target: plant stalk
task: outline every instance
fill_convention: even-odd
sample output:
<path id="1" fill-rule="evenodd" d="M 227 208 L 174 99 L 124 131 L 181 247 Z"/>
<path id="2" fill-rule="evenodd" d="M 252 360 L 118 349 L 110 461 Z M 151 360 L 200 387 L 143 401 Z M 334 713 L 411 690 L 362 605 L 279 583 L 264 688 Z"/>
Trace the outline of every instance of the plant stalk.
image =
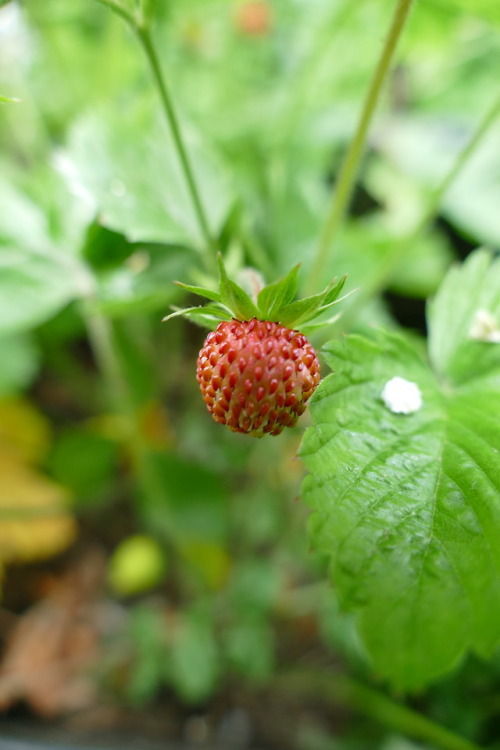
<path id="1" fill-rule="evenodd" d="M 159 59 L 148 27 L 140 26 L 134 23 L 134 28 L 148 61 L 154 81 L 156 85 L 167 121 L 170 128 L 175 146 L 182 168 L 200 230 L 205 242 L 206 247 L 212 257 L 212 261 L 206 264 L 211 268 L 216 261 L 216 250 L 208 222 L 182 135 L 178 120 L 161 67 Z"/>
<path id="2" fill-rule="evenodd" d="M 431 193 L 424 211 L 414 228 L 403 236 L 395 239 L 393 248 L 381 262 L 376 272 L 365 287 L 356 296 L 346 315 L 343 319 L 343 325 L 348 328 L 348 321 L 356 317 L 358 310 L 370 299 L 384 288 L 395 268 L 401 261 L 408 249 L 427 228 L 437 212 L 444 196 L 465 167 L 488 131 L 500 115 L 500 95 L 485 114 L 478 126 L 457 156 L 455 160 L 440 182 Z"/>
<path id="3" fill-rule="evenodd" d="M 109 8 L 127 22 L 131 29 L 135 32 L 147 59 L 161 102 L 166 119 L 171 132 L 174 144 L 181 166 L 201 234 L 205 244 L 205 250 L 204 254 L 207 270 L 212 271 L 216 266 L 216 249 L 189 157 L 184 141 L 176 112 L 162 70 L 161 65 L 150 31 L 149 21 L 152 9 L 152 0 L 142 5 L 142 12 L 134 15 L 117 0 L 98 0 L 96 1 Z"/>
<path id="4" fill-rule="evenodd" d="M 389 728 L 417 740 L 425 742 L 442 750 L 482 750 L 479 746 L 431 720 L 408 707 L 392 700 L 387 696 L 344 675 L 334 675 L 318 670 L 308 668 L 286 671 L 276 678 L 276 683 L 283 689 L 298 693 L 304 693 L 325 696 L 333 702 L 357 710 Z"/>
<path id="5" fill-rule="evenodd" d="M 413 0 L 398 0 L 388 36 L 368 90 L 360 115 L 355 133 L 341 167 L 326 219 L 308 281 L 307 290 L 310 294 L 318 290 L 328 261 L 328 255 L 348 207 L 357 177 L 365 147 L 367 133 L 378 103 L 381 91 L 387 77 L 397 45 L 409 15 Z"/>
<path id="6" fill-rule="evenodd" d="M 101 4 L 109 8 L 118 15 L 129 24 L 133 27 L 137 26 L 136 25 L 136 21 L 133 15 L 117 0 L 96 0 Z"/>
<path id="7" fill-rule="evenodd" d="M 453 164 L 440 183 L 432 192 L 428 200 L 426 209 L 421 219 L 418 224 L 412 232 L 412 236 L 419 234 L 424 229 L 425 229 L 437 212 L 444 196 L 461 172 L 490 128 L 494 123 L 500 114 L 500 94 L 488 110 L 477 128 L 463 148 L 458 154 Z"/>

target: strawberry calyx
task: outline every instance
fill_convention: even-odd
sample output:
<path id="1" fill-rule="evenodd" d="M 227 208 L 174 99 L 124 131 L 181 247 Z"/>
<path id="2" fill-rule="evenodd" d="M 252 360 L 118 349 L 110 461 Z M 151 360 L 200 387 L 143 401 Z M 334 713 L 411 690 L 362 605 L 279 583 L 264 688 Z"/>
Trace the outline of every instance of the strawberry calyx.
<path id="1" fill-rule="evenodd" d="M 163 319 L 164 322 L 179 316 L 183 316 L 202 326 L 213 329 L 222 321 L 238 320 L 245 321 L 254 319 L 275 322 L 292 329 L 308 332 L 319 329 L 335 321 L 339 315 L 324 320 L 324 314 L 349 295 L 339 296 L 347 279 L 344 275 L 338 282 L 335 278 L 321 293 L 295 300 L 298 287 L 298 273 L 300 264 L 295 265 L 288 274 L 276 282 L 263 287 L 254 298 L 228 276 L 220 254 L 218 258 L 220 276 L 219 289 L 215 291 L 204 287 L 174 282 L 188 292 L 207 298 L 210 302 L 206 305 L 186 308 L 177 308 Z"/>

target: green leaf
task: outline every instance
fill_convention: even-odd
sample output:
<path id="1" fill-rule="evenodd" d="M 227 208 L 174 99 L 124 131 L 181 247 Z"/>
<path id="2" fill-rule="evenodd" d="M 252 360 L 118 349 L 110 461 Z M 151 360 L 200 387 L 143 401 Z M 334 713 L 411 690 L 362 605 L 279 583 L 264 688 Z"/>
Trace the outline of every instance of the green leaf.
<path id="1" fill-rule="evenodd" d="M 128 256 L 124 262 L 114 267 L 101 269 L 97 274 L 97 297 L 100 310 L 107 314 L 116 316 L 152 310 L 158 310 L 178 300 L 183 294 L 171 283 L 172 278 L 182 273 L 193 258 L 193 252 L 184 246 L 136 243 L 129 245 Z"/>
<path id="2" fill-rule="evenodd" d="M 71 262 L 65 263 L 63 258 L 31 252 L 27 250 L 0 246 L 0 332 L 4 334 L 28 329 L 47 320 L 73 299 L 80 295 L 78 274 Z"/>
<path id="3" fill-rule="evenodd" d="M 264 319 L 280 321 L 280 310 L 293 301 L 297 292 L 298 284 L 298 271 L 301 265 L 297 263 L 288 274 L 279 281 L 273 284 L 267 286 L 262 289 L 258 296 L 258 305 Z"/>
<path id="4" fill-rule="evenodd" d="M 220 300 L 234 315 L 234 317 L 240 320 L 249 320 L 255 317 L 259 317 L 259 311 L 246 292 L 228 277 L 220 254 L 218 259 L 220 274 Z"/>
<path id="5" fill-rule="evenodd" d="M 31 383 L 39 367 L 39 351 L 29 336 L 17 334 L 9 336 L 0 336 L 0 351 L 9 354 L 2 357 L 2 365 L 0 369 L 0 398 L 20 391 Z"/>
<path id="6" fill-rule="evenodd" d="M 493 343 L 488 343 L 481 339 L 480 332 L 481 315 L 487 314 L 500 326 L 500 257 L 493 264 L 491 254 L 484 250 L 477 251 L 460 267 L 453 268 L 446 277 L 434 301 L 429 305 L 428 314 L 430 331 L 429 342 L 429 353 L 433 366 L 442 378 L 457 383 L 482 374 L 500 363 L 500 345 Z"/>
<path id="7" fill-rule="evenodd" d="M 209 696 L 213 689 L 218 678 L 220 670 L 220 662 L 218 649 L 214 634 L 210 615 L 204 608 L 198 607 L 187 611 L 180 617 L 166 677 L 186 701 L 194 702 L 199 701 Z"/>
<path id="8" fill-rule="evenodd" d="M 458 9 L 468 12 L 475 15 L 480 16 L 492 23 L 500 24 L 500 9 L 496 3 L 492 3 L 491 0 L 440 0 L 440 4 L 447 8 L 450 6 L 454 6 Z"/>
<path id="9" fill-rule="evenodd" d="M 331 559 L 331 574 L 342 608 L 357 611 L 360 632 L 377 670 L 399 688 L 418 688 L 451 668 L 468 647 L 487 656 L 500 640 L 500 453 L 500 365 L 487 375 L 453 389 L 442 387 L 412 340 L 385 332 L 374 342 L 353 335 L 343 343 L 329 343 L 325 356 L 334 373 L 321 382 L 310 407 L 314 426 L 307 432 L 300 453 L 311 474 L 304 480 L 303 497 L 314 511 L 309 528 L 313 546 Z M 394 414 L 380 398 L 386 382 L 397 376 L 416 384 L 422 393 L 423 407 L 410 414 Z"/>
<path id="10" fill-rule="evenodd" d="M 7 98 L 9 97 L 0 96 L 0 103 L 18 103 L 22 100 L 15 98 Z"/>
<path id="11" fill-rule="evenodd" d="M 205 244 L 171 137 L 160 117 L 148 108 L 133 111 L 126 117 L 108 109 L 94 112 L 76 122 L 71 131 L 67 148 L 63 155 L 64 172 L 71 189 L 93 201 L 101 223 L 111 229 L 122 233 L 131 241 L 143 241 L 193 245 L 200 248 Z M 229 210 L 231 198 L 227 183 L 222 176 L 224 171 L 192 128 L 187 127 L 190 137 L 190 148 L 203 203 L 214 235 L 222 224 Z"/>
<path id="12" fill-rule="evenodd" d="M 227 627 L 225 635 L 225 654 L 231 668 L 243 675 L 248 679 L 258 682 L 269 680 L 275 668 L 275 639 L 274 632 L 268 619 L 254 615 L 253 617 L 242 618 L 237 622 Z"/>

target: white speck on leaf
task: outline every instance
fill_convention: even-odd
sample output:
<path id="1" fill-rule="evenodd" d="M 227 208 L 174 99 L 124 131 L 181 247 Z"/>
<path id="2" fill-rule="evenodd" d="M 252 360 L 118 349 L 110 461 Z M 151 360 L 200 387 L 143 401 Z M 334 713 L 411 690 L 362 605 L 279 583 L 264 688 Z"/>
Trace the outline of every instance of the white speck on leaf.
<path id="1" fill-rule="evenodd" d="M 469 331 L 469 337 L 474 340 L 482 341 L 490 343 L 500 343 L 500 323 L 496 317 L 488 311 L 482 309 L 478 309 L 475 314 Z"/>
<path id="2" fill-rule="evenodd" d="M 117 197 L 123 197 L 127 194 L 127 189 L 125 184 L 121 179 L 116 178 L 111 181 L 110 186 L 110 190 L 113 195 Z"/>
<path id="3" fill-rule="evenodd" d="M 421 392 L 417 384 L 398 376 L 396 376 L 386 383 L 381 394 L 382 399 L 386 407 L 394 413 L 401 414 L 410 414 L 419 410 L 422 406 L 422 397 Z"/>

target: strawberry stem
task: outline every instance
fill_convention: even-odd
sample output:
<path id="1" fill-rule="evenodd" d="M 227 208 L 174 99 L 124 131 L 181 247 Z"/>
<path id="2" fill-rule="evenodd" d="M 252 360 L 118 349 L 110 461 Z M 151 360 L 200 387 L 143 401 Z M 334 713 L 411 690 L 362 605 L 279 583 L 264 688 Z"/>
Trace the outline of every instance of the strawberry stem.
<path id="1" fill-rule="evenodd" d="M 216 246 L 212 235 L 183 137 L 179 122 L 161 66 L 160 61 L 150 31 L 151 3 L 145 3 L 142 7 L 142 12 L 134 14 L 121 4 L 119 0 L 96 0 L 109 8 L 127 22 L 131 29 L 135 32 L 147 59 L 161 102 L 164 113 L 171 132 L 174 144 L 184 176 L 199 228 L 205 244 L 205 258 L 207 270 L 212 271 L 216 268 Z"/>
<path id="2" fill-rule="evenodd" d="M 188 154 L 184 142 L 178 120 L 161 67 L 159 59 L 148 27 L 136 25 L 134 27 L 147 59 L 162 103 L 165 115 L 170 128 L 173 139 L 182 168 L 200 230 L 205 242 L 206 247 L 215 259 L 215 244 L 209 226 Z M 209 262 L 210 271 L 213 265 Z"/>
<path id="3" fill-rule="evenodd" d="M 368 90 L 359 118 L 355 134 L 343 162 L 332 198 L 307 285 L 307 293 L 314 293 L 322 283 L 329 254 L 334 240 L 348 208 L 364 151 L 367 133 L 377 106 L 382 88 L 387 77 L 397 45 L 409 15 L 413 0 L 398 0 L 388 36 Z"/>

